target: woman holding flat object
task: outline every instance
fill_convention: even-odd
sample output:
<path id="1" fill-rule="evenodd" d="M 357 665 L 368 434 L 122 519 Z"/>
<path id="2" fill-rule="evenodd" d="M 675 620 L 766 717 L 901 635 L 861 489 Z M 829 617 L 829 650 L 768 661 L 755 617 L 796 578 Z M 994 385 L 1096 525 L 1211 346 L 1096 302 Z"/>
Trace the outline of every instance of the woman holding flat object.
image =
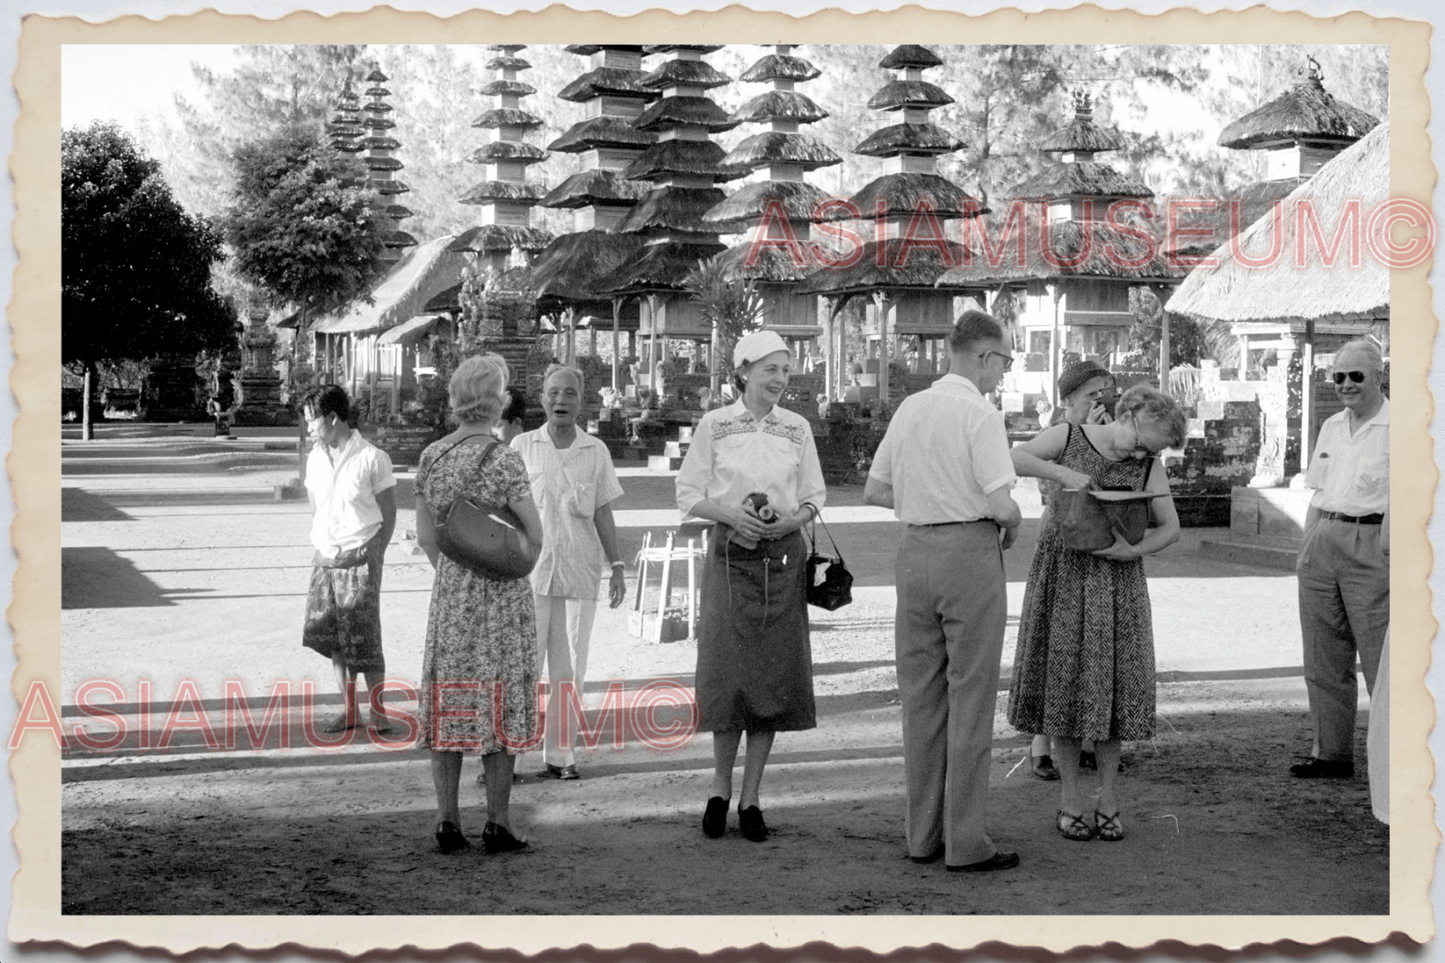
<path id="1" fill-rule="evenodd" d="M 735 759 L 745 731 L 747 742 L 738 823 L 746 838 L 760 842 L 769 834 L 758 804 L 762 775 L 777 731 L 802 730 L 816 726 L 805 590 L 806 547 L 799 529 L 814 518 L 825 501 L 825 487 L 810 425 L 803 417 L 778 406 L 792 371 L 792 359 L 783 340 L 774 332 L 757 332 L 741 338 L 734 351 L 735 382 L 742 398 L 702 416 L 676 480 L 677 503 L 684 516 L 716 522 L 706 562 L 698 634 L 698 658 L 695 687 L 699 716 L 698 729 L 713 732 L 715 773 L 703 820 L 704 834 L 716 838 L 725 833 Z"/>
<path id="2" fill-rule="evenodd" d="M 422 452 L 416 479 L 416 524 L 418 541 L 436 570 L 428 619 L 421 689 L 422 744 L 431 749 L 431 766 L 438 807 L 437 843 L 444 853 L 468 846 L 461 828 L 458 798 L 462 754 L 482 754 L 488 809 L 482 839 L 488 854 L 523 848 L 527 844 L 513 834 L 508 811 L 516 755 L 533 747 L 536 736 L 536 636 L 533 594 L 527 577 L 499 581 L 474 572 L 439 552 L 435 525 L 460 493 L 473 494 L 482 503 L 508 506 L 520 521 L 533 557 L 542 544 L 542 528 L 523 461 L 517 453 L 491 436 L 504 404 L 508 372 L 505 361 L 497 355 L 479 355 L 461 362 L 449 383 L 449 402 L 459 428 Z"/>
<path id="3" fill-rule="evenodd" d="M 1063 786 L 1057 828 L 1067 839 L 1120 841 L 1124 835 L 1116 789 L 1120 741 L 1152 738 L 1154 729 L 1155 687 L 1151 612 L 1142 557 L 1165 548 L 1179 537 L 1179 525 L 1159 451 L 1183 444 L 1186 421 L 1173 399 L 1149 386 L 1134 386 L 1120 398 L 1113 424 L 1055 425 L 1011 451 L 1016 473 L 1053 481 L 1068 489 L 1127 490 L 1159 494 L 1150 503 L 1155 524 L 1136 545 L 1116 534 L 1114 545 L 1088 554 L 1066 547 L 1059 510 L 1052 510 L 1042 528 L 1023 601 L 1008 712 L 1009 722 L 1022 731 L 1050 735 Z M 1083 738 L 1094 739 L 1102 788 L 1090 822 L 1086 817 L 1077 764 Z"/>
<path id="4" fill-rule="evenodd" d="M 1098 363 L 1085 360 L 1069 365 L 1058 378 L 1057 387 L 1060 404 L 1049 424 L 1106 424 L 1113 420 L 1102 400 L 1114 382 L 1112 374 Z M 1046 781 L 1058 781 L 1059 774 L 1052 761 L 1048 736 L 1035 733 L 1030 750 L 1030 769 L 1035 776 Z M 1060 486 L 1057 482 L 1042 477 L 1039 481 L 1039 491 L 1046 512 L 1041 520 L 1041 528 L 1047 524 L 1048 508 Z M 1091 768 L 1096 766 L 1092 743 L 1087 741 L 1080 754 L 1080 765 Z"/>

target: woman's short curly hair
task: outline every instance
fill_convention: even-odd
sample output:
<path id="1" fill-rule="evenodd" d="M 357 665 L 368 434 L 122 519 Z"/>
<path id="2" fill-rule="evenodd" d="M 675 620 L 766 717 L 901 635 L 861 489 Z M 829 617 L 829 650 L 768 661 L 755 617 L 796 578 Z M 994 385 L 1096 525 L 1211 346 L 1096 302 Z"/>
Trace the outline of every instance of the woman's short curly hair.
<path id="1" fill-rule="evenodd" d="M 468 358 L 461 363 L 451 377 L 448 388 L 452 418 L 462 424 L 469 424 L 497 418 L 506 404 L 509 370 L 505 359 L 495 354 L 482 354 Z"/>
<path id="2" fill-rule="evenodd" d="M 1136 421 L 1142 420 L 1150 422 L 1166 434 L 1171 448 L 1183 447 L 1186 435 L 1186 418 L 1175 400 L 1167 394 L 1149 385 L 1139 384 L 1128 388 L 1120 397 L 1115 410 L 1116 419 L 1127 413 Z"/>

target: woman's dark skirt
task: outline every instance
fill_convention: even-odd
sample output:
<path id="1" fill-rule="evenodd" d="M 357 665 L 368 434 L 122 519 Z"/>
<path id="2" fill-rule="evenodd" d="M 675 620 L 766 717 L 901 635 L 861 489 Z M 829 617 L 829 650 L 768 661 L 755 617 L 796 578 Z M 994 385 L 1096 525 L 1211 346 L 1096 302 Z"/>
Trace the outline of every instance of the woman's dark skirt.
<path id="1" fill-rule="evenodd" d="M 806 546 L 799 531 L 749 550 L 728 541 L 729 528 L 719 525 L 714 528 L 705 567 L 698 633 L 698 659 L 695 686 L 700 715 L 699 731 L 788 731 L 816 727 L 808 617 L 805 598 Z"/>

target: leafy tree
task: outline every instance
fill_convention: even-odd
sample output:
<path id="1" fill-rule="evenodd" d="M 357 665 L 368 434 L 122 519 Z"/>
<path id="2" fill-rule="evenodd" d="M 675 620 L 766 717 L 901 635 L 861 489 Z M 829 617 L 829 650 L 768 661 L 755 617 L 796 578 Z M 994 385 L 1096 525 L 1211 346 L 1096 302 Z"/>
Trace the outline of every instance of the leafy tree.
<path id="1" fill-rule="evenodd" d="M 145 361 L 163 353 L 190 353 L 224 347 L 234 335 L 236 323 L 231 307 L 210 286 L 211 265 L 223 256 L 221 236 L 206 219 L 190 215 L 176 202 L 155 161 L 141 152 L 130 137 L 113 123 L 99 122 L 62 131 L 62 348 L 64 361 L 92 379 L 100 365 Z M 84 423 L 89 438 L 88 391 Z"/>
<path id="2" fill-rule="evenodd" d="M 700 313 L 711 329 L 712 375 L 710 385 L 713 398 L 718 397 L 722 370 L 729 366 L 733 347 L 743 335 L 758 325 L 766 306 L 763 298 L 756 290 L 753 280 L 741 277 L 718 255 L 699 262 L 684 280 L 682 287 L 699 306 Z"/>
<path id="3" fill-rule="evenodd" d="M 366 169 L 353 159 L 331 149 L 318 125 L 299 124 L 287 126 L 270 137 L 242 145 L 234 154 L 235 202 L 225 217 L 225 234 L 234 251 L 233 267 L 239 275 L 300 310 L 297 337 L 298 351 L 308 342 L 309 320 L 340 310 L 366 298 L 382 267 L 383 236 L 388 224 L 381 214 L 381 200 L 368 186 Z"/>

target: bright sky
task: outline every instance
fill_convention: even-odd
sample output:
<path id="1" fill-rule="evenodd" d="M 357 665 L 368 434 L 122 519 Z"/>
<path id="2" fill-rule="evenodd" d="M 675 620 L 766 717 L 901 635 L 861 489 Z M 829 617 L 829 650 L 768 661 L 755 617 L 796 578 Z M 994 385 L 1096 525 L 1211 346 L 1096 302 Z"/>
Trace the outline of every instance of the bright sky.
<path id="1" fill-rule="evenodd" d="M 124 128 L 133 128 L 142 115 L 172 115 L 175 93 L 186 94 L 196 89 L 189 65 L 194 61 L 224 68 L 235 62 L 234 48 L 229 45 L 62 45 L 62 127 L 85 125 L 94 120 L 115 120 Z"/>

